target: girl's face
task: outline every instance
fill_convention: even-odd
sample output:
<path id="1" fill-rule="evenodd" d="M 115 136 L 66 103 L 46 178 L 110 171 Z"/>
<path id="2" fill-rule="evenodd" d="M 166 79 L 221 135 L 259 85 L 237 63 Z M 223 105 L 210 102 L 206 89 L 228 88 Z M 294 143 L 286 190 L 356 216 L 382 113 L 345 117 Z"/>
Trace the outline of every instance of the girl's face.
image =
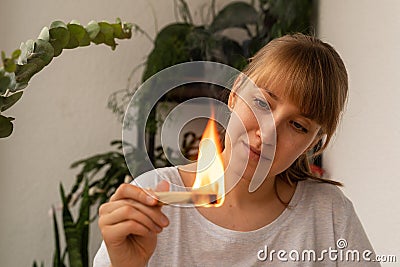
<path id="1" fill-rule="evenodd" d="M 250 182 L 254 175 L 261 175 L 255 168 L 261 168 L 261 172 L 262 178 L 273 177 L 287 169 L 300 155 L 313 145 L 320 127 L 317 123 L 308 118 L 300 112 L 299 108 L 282 97 L 280 93 L 280 88 L 258 88 L 255 86 L 245 86 L 240 89 L 232 91 L 229 99 L 228 104 L 232 112 L 231 118 L 228 125 L 224 155 L 228 168 L 241 177 L 241 180 L 246 180 Z M 264 175 L 269 171 L 268 175 Z"/>

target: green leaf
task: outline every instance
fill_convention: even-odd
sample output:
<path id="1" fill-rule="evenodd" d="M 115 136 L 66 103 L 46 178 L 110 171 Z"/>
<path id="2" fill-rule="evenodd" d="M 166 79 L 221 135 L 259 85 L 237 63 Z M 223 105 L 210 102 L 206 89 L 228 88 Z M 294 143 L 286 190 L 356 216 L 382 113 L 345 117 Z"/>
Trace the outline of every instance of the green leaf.
<path id="1" fill-rule="evenodd" d="M 48 27 L 44 27 L 41 31 L 38 37 L 38 39 L 40 39 L 48 42 L 49 40 L 50 42 L 50 36 L 49 29 Z"/>
<path id="2" fill-rule="evenodd" d="M 16 82 L 15 73 L 13 72 L 11 73 L 6 73 L 3 75 L 8 77 L 10 81 L 8 85 L 8 90 L 9 88 L 10 92 L 15 92 L 19 90 L 17 89 L 16 88 L 16 84 L 17 86 Z"/>
<path id="3" fill-rule="evenodd" d="M 92 40 L 95 44 L 99 44 L 104 43 L 109 46 L 114 50 L 116 46 L 116 44 L 114 38 L 114 32 L 113 28 L 109 23 L 105 22 L 99 22 L 98 24 L 100 28 L 100 33 Z"/>
<path id="4" fill-rule="evenodd" d="M 11 73 L 15 71 L 16 66 L 15 62 L 15 58 L 7 58 L 5 53 L 3 50 L 1 53 L 1 57 L 3 65 L 5 71 Z M 17 55 L 18 53 L 18 51 L 14 51 L 13 54 Z"/>
<path id="5" fill-rule="evenodd" d="M 66 49 L 70 49 L 75 48 L 79 46 L 86 46 L 90 45 L 90 39 L 88 34 L 83 26 L 77 24 L 71 23 L 67 25 L 67 26 L 70 33 L 70 38 L 69 43 L 65 46 Z"/>
<path id="6" fill-rule="evenodd" d="M 221 40 L 221 47 L 223 51 L 223 54 L 226 55 L 226 60 L 228 65 L 240 70 L 244 68 L 244 67 L 247 63 L 247 60 L 243 53 L 244 53 L 240 44 L 235 41 L 225 37 L 224 36 Z"/>
<path id="7" fill-rule="evenodd" d="M 12 54 L 12 59 L 16 60 L 21 54 L 21 53 L 20 49 L 15 50 Z"/>
<path id="8" fill-rule="evenodd" d="M 144 81 L 159 71 L 163 69 L 182 62 L 190 61 L 191 57 L 188 44 L 188 39 L 191 32 L 193 28 L 193 26 L 189 24 L 179 23 L 174 23 L 176 24 L 171 24 L 162 29 L 157 36 L 155 41 L 155 45 L 152 51 L 149 55 L 147 59 L 146 66 L 145 70 L 143 74 L 142 81 Z"/>
<path id="9" fill-rule="evenodd" d="M 114 37 L 120 39 L 126 39 L 131 38 L 132 33 L 131 29 L 132 31 L 133 24 L 129 23 L 126 23 L 122 24 L 120 20 L 117 19 L 117 23 L 111 24 L 112 28 L 113 26 L 114 33 Z"/>
<path id="10" fill-rule="evenodd" d="M 22 65 L 17 65 L 15 73 L 16 77 L 15 77 L 17 84 L 16 88 L 21 89 L 22 86 L 28 83 L 32 76 L 37 73 L 50 63 L 53 57 L 54 52 L 52 45 L 48 42 L 39 39 L 34 42 L 34 50 L 28 58 L 26 64 Z"/>
<path id="11" fill-rule="evenodd" d="M 34 52 L 34 54 L 30 57 L 33 58 L 40 58 L 45 64 L 43 67 L 49 64 L 53 58 L 53 57 L 55 53 L 53 48 L 51 44 L 48 42 L 39 39 L 35 41 Z M 28 63 L 30 63 L 29 60 L 28 58 Z"/>
<path id="12" fill-rule="evenodd" d="M 15 73 L 16 75 L 16 82 L 19 83 L 28 83 L 32 76 L 37 73 L 45 67 L 46 65 L 44 61 L 38 58 L 32 58 L 34 59 L 30 59 L 28 64 L 24 65 L 18 65 Z"/>
<path id="13" fill-rule="evenodd" d="M 122 28 L 122 25 L 117 23 L 113 23 L 115 24 L 111 24 L 111 26 L 113 29 L 113 35 L 115 38 L 122 39 L 126 38 L 125 35 L 125 33 Z"/>
<path id="14" fill-rule="evenodd" d="M 6 97 L 0 96 L 0 111 L 2 112 L 6 110 L 15 104 L 21 97 L 23 93 L 24 92 L 18 92 Z"/>
<path id="15" fill-rule="evenodd" d="M 53 218 L 53 227 L 55 242 L 55 249 L 53 257 L 53 267 L 61 267 L 63 266 L 61 258 L 60 243 L 59 232 L 56 214 L 56 210 L 53 206 L 52 208 Z"/>
<path id="16" fill-rule="evenodd" d="M 51 25 L 49 30 L 50 38 L 50 42 L 54 49 L 54 57 L 56 57 L 60 55 L 64 47 L 68 44 L 70 36 L 67 25 L 64 22 L 60 21 L 54 21 Z"/>
<path id="17" fill-rule="evenodd" d="M 20 83 L 16 83 L 15 91 L 21 90 L 26 88 L 28 86 L 28 82 L 22 82 Z"/>
<path id="18" fill-rule="evenodd" d="M 3 71 L 5 70 L 0 69 L 0 94 L 4 94 L 7 90 L 8 89 L 11 82 L 11 80 L 9 76 Z"/>
<path id="19" fill-rule="evenodd" d="M 14 60 L 13 59 L 6 58 L 3 62 L 5 71 L 10 73 L 15 72 L 16 68 L 16 65 Z"/>
<path id="20" fill-rule="evenodd" d="M 25 83 L 29 82 L 30 78 L 36 73 L 37 66 L 33 64 L 26 64 L 24 65 L 17 65 L 17 68 L 15 72 L 16 76 L 16 82 L 19 83 Z"/>
<path id="21" fill-rule="evenodd" d="M 270 9 L 271 15 L 275 16 L 278 22 L 277 24 L 278 29 L 274 29 L 275 32 L 273 37 L 281 36 L 287 33 L 298 32 L 306 32 L 309 30 L 310 22 L 310 18 L 312 10 L 312 0 L 299 0 L 295 1 L 289 0 L 269 0 Z"/>
<path id="22" fill-rule="evenodd" d="M 21 53 L 20 58 L 19 56 L 18 63 L 19 65 L 26 64 L 27 62 L 28 57 L 30 57 L 33 52 L 35 48 L 35 43 L 33 40 L 29 40 L 24 43 L 21 43 L 20 47 Z"/>
<path id="23" fill-rule="evenodd" d="M 76 226 L 73 220 L 68 204 L 69 204 L 65 195 L 63 186 L 60 183 L 60 192 L 63 203 L 63 222 L 65 238 L 66 241 L 69 260 L 69 266 L 79 267 L 83 267 L 80 251 L 80 237 L 77 231 Z"/>
<path id="24" fill-rule="evenodd" d="M 11 121 L 15 120 L 13 119 L 15 118 L 7 117 L 0 115 L 0 138 L 4 138 L 10 136 L 13 130 L 13 125 Z"/>
<path id="25" fill-rule="evenodd" d="M 90 203 L 89 190 L 88 181 L 86 178 L 84 188 L 80 205 L 79 216 L 78 220 L 76 224 L 77 231 L 80 237 L 81 242 L 80 247 L 81 248 L 80 252 L 82 263 L 84 267 L 88 267 L 89 263 L 88 249 L 89 237 L 90 210 Z"/>
<path id="26" fill-rule="evenodd" d="M 100 27 L 98 23 L 94 21 L 90 21 L 86 27 L 86 31 L 88 32 L 89 37 L 91 40 L 95 39 L 98 34 L 100 31 Z"/>
<path id="27" fill-rule="evenodd" d="M 224 7 L 216 16 L 210 26 L 210 32 L 217 32 L 228 28 L 239 27 L 243 27 L 249 24 L 256 24 L 258 20 L 258 16 L 259 16 L 257 12 L 252 5 L 242 2 L 234 2 Z"/>

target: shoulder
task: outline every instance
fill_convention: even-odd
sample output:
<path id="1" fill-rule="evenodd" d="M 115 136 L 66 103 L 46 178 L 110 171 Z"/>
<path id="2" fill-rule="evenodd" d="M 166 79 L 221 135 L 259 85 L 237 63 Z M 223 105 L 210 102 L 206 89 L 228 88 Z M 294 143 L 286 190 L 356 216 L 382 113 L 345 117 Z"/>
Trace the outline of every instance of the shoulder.
<path id="1" fill-rule="evenodd" d="M 304 189 L 303 192 L 303 200 L 311 201 L 316 204 L 332 205 L 335 207 L 348 207 L 352 206 L 352 202 L 350 200 L 343 192 L 340 187 L 332 184 L 320 182 L 312 180 L 306 180 L 302 181 Z"/>
<path id="2" fill-rule="evenodd" d="M 359 218 L 352 202 L 343 192 L 338 186 L 314 181 L 304 181 L 304 191 L 303 198 L 307 201 L 306 205 L 313 207 L 313 212 L 318 223 L 324 224 L 324 229 L 330 229 L 334 235 L 336 241 L 344 239 L 349 245 L 348 249 L 358 249 L 358 251 L 373 250 L 363 226 Z"/>
<path id="3" fill-rule="evenodd" d="M 342 232 L 351 225 L 359 225 L 360 223 L 352 202 L 343 192 L 340 187 L 331 184 L 318 182 L 311 180 L 305 180 L 303 186 L 304 188 L 301 203 L 304 207 L 312 210 L 312 213 L 315 214 L 319 221 L 323 221 L 331 223 L 334 225 L 335 231 Z"/>
<path id="4" fill-rule="evenodd" d="M 312 209 L 314 213 L 320 216 L 325 217 L 326 221 L 329 218 L 335 222 L 335 224 L 341 225 L 345 223 L 349 218 L 356 216 L 356 213 L 352 201 L 345 195 L 340 187 L 328 183 L 324 183 L 316 181 L 310 180 L 302 181 L 303 185 L 303 192 L 300 205 L 308 209 Z"/>

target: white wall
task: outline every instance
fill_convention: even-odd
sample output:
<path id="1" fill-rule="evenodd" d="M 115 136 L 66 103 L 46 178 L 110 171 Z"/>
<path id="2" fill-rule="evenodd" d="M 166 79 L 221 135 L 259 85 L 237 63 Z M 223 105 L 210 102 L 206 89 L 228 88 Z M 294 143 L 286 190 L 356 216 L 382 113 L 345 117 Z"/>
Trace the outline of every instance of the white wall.
<path id="1" fill-rule="evenodd" d="M 0 140 L 0 208 L 1 212 L 0 231 L 0 257 L 2 266 L 31 266 L 34 259 L 45 262 L 50 267 L 53 250 L 53 236 L 51 219 L 48 215 L 48 211 L 51 206 L 60 204 L 58 189 L 61 180 L 68 189 L 73 181 L 77 171 L 68 169 L 71 163 L 80 159 L 110 150 L 109 141 L 121 138 L 121 126 L 111 111 L 106 108 L 108 96 L 114 91 L 124 88 L 129 74 L 134 66 L 142 62 L 153 46 L 144 36 L 136 36 L 129 40 L 120 40 L 116 52 L 105 46 L 94 46 L 65 51 L 40 73 L 32 79 L 21 100 L 5 114 L 15 117 L 15 130 L 11 137 Z M 117 1 L 95 0 L 80 1 L 42 0 L 31 1 L 15 0 L 0 0 L 0 49 L 6 51 L 8 55 L 24 41 L 36 38 L 42 27 L 47 26 L 54 20 L 62 20 L 68 22 L 75 18 L 85 25 L 91 20 L 105 20 L 113 22 L 117 16 L 126 21 L 137 23 L 154 37 L 155 30 L 152 6 L 156 14 L 159 29 L 168 22 L 175 21 L 174 15 L 173 0 L 121 0 Z M 97 229 L 93 226 L 92 253 L 99 246 L 99 236 Z M 204 0 L 188 1 L 195 10 L 209 1 Z M 219 6 L 228 1 L 217 1 Z M 199 19 L 198 11 L 195 18 Z"/>
<path id="2" fill-rule="evenodd" d="M 345 186 L 344 191 L 352 200 L 367 232 L 378 254 L 395 254 L 400 262 L 400 210 L 399 206 L 400 196 L 400 175 L 398 170 L 400 162 L 400 118 L 398 104 L 400 97 L 399 77 L 400 71 L 400 1 L 394 0 L 377 1 L 371 0 L 361 0 L 355 1 L 341 0 L 329 1 L 321 0 L 319 10 L 319 36 L 334 46 L 342 56 L 348 69 L 350 81 L 350 96 L 347 109 L 342 124 L 332 147 L 325 155 L 324 163 L 332 177 L 344 182 Z"/>

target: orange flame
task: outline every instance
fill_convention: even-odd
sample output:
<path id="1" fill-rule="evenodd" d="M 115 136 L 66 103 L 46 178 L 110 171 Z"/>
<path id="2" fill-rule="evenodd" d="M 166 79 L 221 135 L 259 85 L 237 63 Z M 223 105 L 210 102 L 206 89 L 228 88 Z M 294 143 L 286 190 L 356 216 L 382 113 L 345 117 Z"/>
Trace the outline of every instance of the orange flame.
<path id="1" fill-rule="evenodd" d="M 217 199 L 216 203 L 205 205 L 210 206 L 217 207 L 222 205 L 225 197 L 224 168 L 221 152 L 222 151 L 219 139 L 215 121 L 213 117 L 208 122 L 201 139 L 199 147 L 199 153 L 197 165 L 197 169 L 195 181 L 193 185 L 193 190 L 208 193 L 213 193 L 217 194 Z"/>

